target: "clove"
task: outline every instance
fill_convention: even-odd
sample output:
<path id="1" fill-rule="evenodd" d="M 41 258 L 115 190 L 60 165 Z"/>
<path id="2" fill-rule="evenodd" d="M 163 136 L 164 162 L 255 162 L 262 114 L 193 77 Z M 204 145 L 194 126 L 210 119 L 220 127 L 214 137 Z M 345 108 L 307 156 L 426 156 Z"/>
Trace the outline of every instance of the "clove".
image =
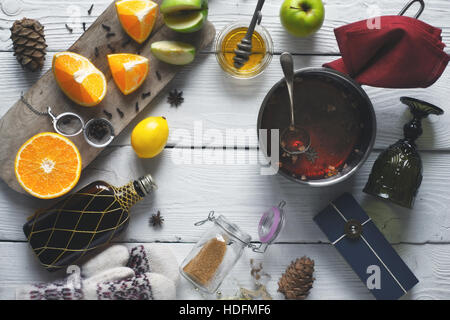
<path id="1" fill-rule="evenodd" d="M 143 100 L 151 96 L 151 92 L 146 92 L 148 93 L 144 93 L 143 92 L 142 97 Z"/>
<path id="2" fill-rule="evenodd" d="M 73 33 L 73 30 L 66 22 L 65 26 L 67 30 L 71 33 Z"/>
<path id="3" fill-rule="evenodd" d="M 103 110 L 103 113 L 106 115 L 109 120 L 113 119 L 112 118 L 112 114 L 109 112 L 105 110 Z"/>
<path id="4" fill-rule="evenodd" d="M 115 54 L 115 51 L 114 47 L 112 47 L 109 43 L 107 46 L 113 54 L 114 52 Z"/>
<path id="5" fill-rule="evenodd" d="M 107 31 L 108 32 L 110 32 L 111 31 L 111 27 L 107 25 L 103 24 L 102 25 L 103 29 Z"/>

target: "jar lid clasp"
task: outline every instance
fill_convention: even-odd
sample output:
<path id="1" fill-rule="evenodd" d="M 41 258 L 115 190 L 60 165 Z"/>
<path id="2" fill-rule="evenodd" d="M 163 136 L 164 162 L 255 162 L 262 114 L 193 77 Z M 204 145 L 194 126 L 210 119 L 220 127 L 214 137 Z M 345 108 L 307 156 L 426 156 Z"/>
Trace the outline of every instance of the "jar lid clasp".
<path id="1" fill-rule="evenodd" d="M 258 246 L 257 244 L 250 243 L 248 246 L 250 248 L 251 248 L 253 252 L 258 253 L 265 253 L 269 245 L 269 243 L 266 243 L 258 242 Z"/>
<path id="2" fill-rule="evenodd" d="M 194 224 L 194 226 L 200 226 L 204 224 L 209 221 L 214 221 L 215 219 L 214 215 L 215 213 L 214 211 L 210 211 L 207 218 L 203 220 L 199 221 Z"/>

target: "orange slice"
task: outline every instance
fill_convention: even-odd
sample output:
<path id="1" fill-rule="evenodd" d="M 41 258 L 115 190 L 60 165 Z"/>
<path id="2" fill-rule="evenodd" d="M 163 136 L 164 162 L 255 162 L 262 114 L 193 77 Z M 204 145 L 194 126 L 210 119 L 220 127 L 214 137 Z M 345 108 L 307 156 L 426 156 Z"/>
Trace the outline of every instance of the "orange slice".
<path id="1" fill-rule="evenodd" d="M 119 20 L 123 28 L 129 36 L 139 43 L 143 43 L 148 38 L 152 31 L 159 12 L 158 4 L 149 0 L 122 0 L 117 2 L 116 3 L 116 8 Z"/>
<path id="2" fill-rule="evenodd" d="M 111 54 L 107 56 L 111 72 L 114 80 L 116 84 L 122 92 L 123 94 L 127 95 L 133 92 L 139 88 L 145 80 L 149 71 L 149 60 L 143 56 L 132 54 L 125 54 Z"/>
<path id="3" fill-rule="evenodd" d="M 107 89 L 107 83 L 104 74 L 99 70 L 86 58 L 78 54 L 70 52 L 62 52 L 54 55 L 53 62 L 53 72 L 56 80 L 61 89 L 71 100 L 80 105 L 88 107 L 98 105 L 105 97 Z"/>
<path id="4" fill-rule="evenodd" d="M 46 199 L 51 199 L 62 196 L 72 190 L 78 182 L 81 173 L 82 163 L 80 154 L 76 146 L 68 139 L 56 133 L 47 132 L 38 134 L 29 139 L 18 151 L 15 161 L 15 171 L 16 177 L 20 185 L 29 193 L 37 198 Z"/>

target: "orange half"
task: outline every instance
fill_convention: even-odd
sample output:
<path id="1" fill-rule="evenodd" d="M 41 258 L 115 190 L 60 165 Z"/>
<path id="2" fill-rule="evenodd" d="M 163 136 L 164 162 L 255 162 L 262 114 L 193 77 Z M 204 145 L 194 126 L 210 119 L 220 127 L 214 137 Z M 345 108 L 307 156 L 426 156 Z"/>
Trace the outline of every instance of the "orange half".
<path id="1" fill-rule="evenodd" d="M 148 38 L 152 31 L 159 13 L 159 6 L 155 2 L 148 0 L 122 0 L 115 3 L 118 17 L 121 24 L 126 33 L 138 43 L 142 43 Z"/>
<path id="2" fill-rule="evenodd" d="M 37 198 L 46 199 L 51 199 L 62 196 L 72 190 L 78 182 L 81 173 L 82 163 L 80 154 L 76 146 L 68 139 L 56 133 L 47 132 L 35 135 L 22 145 L 16 156 L 15 163 L 15 171 L 16 177 L 20 185 L 29 193 Z"/>
<path id="3" fill-rule="evenodd" d="M 149 60 L 142 56 L 134 54 L 127 54 L 112 54 L 108 55 L 108 61 L 113 78 L 116 84 L 122 92 L 123 94 L 127 95 L 138 89 L 143 83 L 147 77 L 149 70 Z"/>
<path id="4" fill-rule="evenodd" d="M 91 107 L 99 104 L 104 99 L 107 89 L 107 83 L 104 74 L 92 64 L 90 60 L 78 54 L 70 52 L 62 52 L 54 55 L 52 68 L 55 79 L 63 92 L 74 102 L 82 106 Z"/>

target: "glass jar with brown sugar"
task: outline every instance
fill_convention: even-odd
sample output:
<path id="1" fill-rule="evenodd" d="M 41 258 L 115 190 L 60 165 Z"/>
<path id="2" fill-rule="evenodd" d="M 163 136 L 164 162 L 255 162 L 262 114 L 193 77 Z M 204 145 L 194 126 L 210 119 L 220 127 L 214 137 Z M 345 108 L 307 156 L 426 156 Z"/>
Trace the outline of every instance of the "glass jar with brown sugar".
<path id="1" fill-rule="evenodd" d="M 264 253 L 270 244 L 274 241 L 281 231 L 285 221 L 283 207 L 286 205 L 284 201 L 277 206 L 272 208 L 263 214 L 259 223 L 258 232 L 260 240 L 259 245 L 251 242 L 251 236 L 243 231 L 236 225 L 223 216 L 214 217 L 214 212 L 210 212 L 208 218 L 195 224 L 199 226 L 210 220 L 214 224 L 203 235 L 182 263 L 180 269 L 181 274 L 195 286 L 201 290 L 210 293 L 214 293 L 220 286 L 223 281 L 243 254 L 244 248 L 249 247 L 255 252 Z"/>

